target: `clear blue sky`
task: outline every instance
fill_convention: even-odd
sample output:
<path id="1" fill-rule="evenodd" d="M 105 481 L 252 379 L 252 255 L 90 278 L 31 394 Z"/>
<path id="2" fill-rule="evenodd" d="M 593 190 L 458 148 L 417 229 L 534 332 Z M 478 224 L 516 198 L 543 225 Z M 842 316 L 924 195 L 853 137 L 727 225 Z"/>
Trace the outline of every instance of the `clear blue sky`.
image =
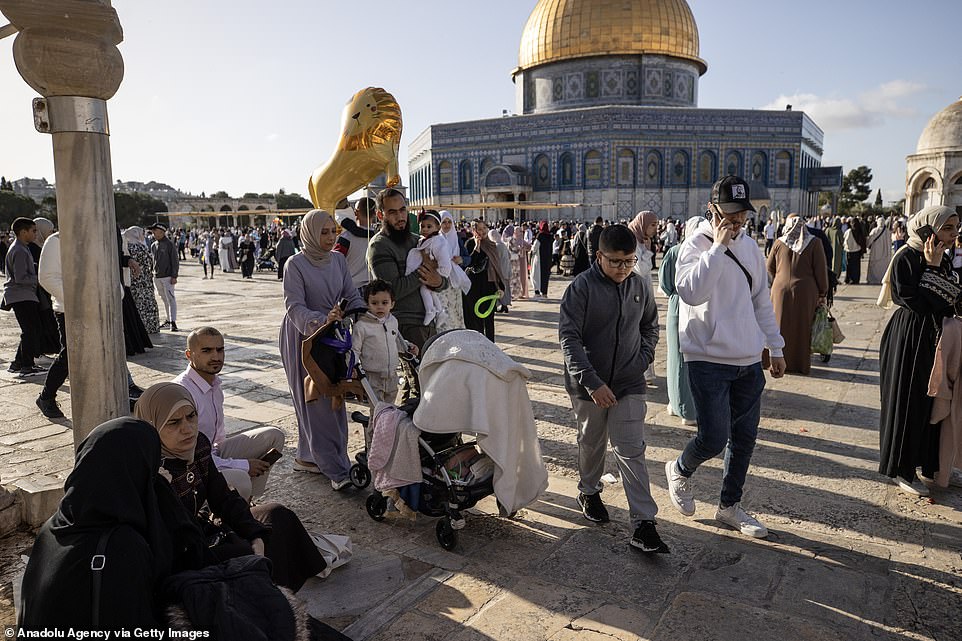
<path id="1" fill-rule="evenodd" d="M 305 194 L 308 175 L 329 157 L 337 138 L 342 106 L 355 91 L 366 86 L 382 86 L 396 95 L 404 113 L 403 163 L 408 143 L 429 124 L 498 116 L 516 103 L 509 72 L 516 64 L 520 32 L 536 0 L 433 0 L 345 2 L 340 0 L 259 2 L 222 0 L 145 2 L 141 0 L 115 0 L 124 30 L 125 81 L 109 104 L 114 180 L 161 180 L 186 191 L 273 192 L 279 188 Z M 805 3 L 756 0 L 688 0 L 700 31 L 702 57 L 710 67 L 700 83 L 699 107 L 783 108 L 786 101 L 810 114 L 827 134 L 823 164 L 870 165 L 886 200 L 898 200 L 904 189 L 904 162 L 929 118 L 962 94 L 958 49 L 962 4 L 956 0 L 905 2 L 862 0 L 809 0 Z M 12 61 L 12 36 L 0 41 L 0 173 L 13 180 L 24 176 L 54 178 L 50 137 L 34 132 L 29 106 L 34 93 L 20 78 Z"/>

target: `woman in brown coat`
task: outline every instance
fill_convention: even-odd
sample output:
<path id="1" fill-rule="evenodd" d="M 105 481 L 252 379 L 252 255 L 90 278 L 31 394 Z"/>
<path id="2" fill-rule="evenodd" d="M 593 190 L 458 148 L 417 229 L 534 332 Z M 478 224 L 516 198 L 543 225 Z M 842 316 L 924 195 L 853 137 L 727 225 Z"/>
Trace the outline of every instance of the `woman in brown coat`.
<path id="1" fill-rule="evenodd" d="M 768 275 L 772 279 L 771 296 L 776 317 L 786 344 L 784 350 L 787 372 L 808 375 L 811 367 L 811 332 L 817 306 L 825 303 L 829 285 L 826 259 L 822 245 L 807 229 L 803 220 L 798 215 L 792 214 L 786 220 L 783 236 L 776 240 L 767 260 Z"/>

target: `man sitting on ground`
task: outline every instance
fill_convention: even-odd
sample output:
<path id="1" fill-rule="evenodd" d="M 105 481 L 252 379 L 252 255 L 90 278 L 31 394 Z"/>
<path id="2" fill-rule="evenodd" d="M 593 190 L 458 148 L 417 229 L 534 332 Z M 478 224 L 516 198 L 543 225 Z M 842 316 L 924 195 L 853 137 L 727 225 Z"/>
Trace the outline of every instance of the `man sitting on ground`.
<path id="1" fill-rule="evenodd" d="M 282 451 L 285 439 L 284 433 L 276 427 L 260 427 L 226 437 L 223 406 L 224 396 L 218 375 L 223 368 L 225 355 L 223 334 L 215 328 L 207 326 L 196 329 L 189 334 L 185 354 L 190 366 L 173 380 L 189 391 L 196 405 L 199 430 L 209 439 L 212 445 L 212 457 L 216 466 L 230 485 L 243 497 L 249 500 L 264 493 L 271 465 L 262 459 L 272 449 Z"/>

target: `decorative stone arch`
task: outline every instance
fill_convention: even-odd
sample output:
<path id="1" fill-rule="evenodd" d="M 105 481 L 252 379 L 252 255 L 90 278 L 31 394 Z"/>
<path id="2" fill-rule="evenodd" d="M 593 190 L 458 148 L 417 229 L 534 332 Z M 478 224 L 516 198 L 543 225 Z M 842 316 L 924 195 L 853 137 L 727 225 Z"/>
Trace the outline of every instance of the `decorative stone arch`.
<path id="1" fill-rule="evenodd" d="M 535 156 L 533 167 L 533 178 L 535 191 L 547 191 L 551 189 L 551 163 L 547 154 L 542 153 Z"/>
<path id="2" fill-rule="evenodd" d="M 777 152 L 774 157 L 775 162 L 774 179 L 774 185 L 781 187 L 791 187 L 794 167 L 793 159 L 793 155 L 790 150 L 784 149 Z"/>
<path id="3" fill-rule="evenodd" d="M 452 193 L 454 190 L 454 173 L 453 164 L 447 160 L 441 160 L 438 164 L 439 193 L 443 194 Z"/>
<path id="4" fill-rule="evenodd" d="M 691 169 L 690 164 L 690 157 L 687 151 L 682 149 L 677 149 L 672 152 L 671 162 L 669 169 L 669 184 L 673 186 L 688 186 L 691 184 L 690 177 Z"/>
<path id="5" fill-rule="evenodd" d="M 473 165 L 470 159 L 466 159 L 459 162 L 458 182 L 459 186 L 459 190 L 461 194 L 469 193 L 474 191 L 474 184 Z"/>
<path id="6" fill-rule="evenodd" d="M 233 211 L 232 207 L 228 204 L 225 204 L 220 207 L 218 211 L 223 212 L 231 212 Z"/>
<path id="7" fill-rule="evenodd" d="M 915 171 L 907 182 L 906 199 L 906 214 L 910 216 L 926 206 L 942 204 L 943 200 L 944 181 L 940 171 L 936 168 L 931 166 L 923 166 Z"/>
<path id="8" fill-rule="evenodd" d="M 238 212 L 245 211 L 249 211 L 249 207 L 247 205 L 243 204 L 241 204 L 237 209 Z"/>
<path id="9" fill-rule="evenodd" d="M 603 181 L 603 156 L 601 152 L 595 149 L 587 151 L 584 155 L 583 164 L 583 184 L 584 188 L 601 188 Z"/>
<path id="10" fill-rule="evenodd" d="M 747 181 L 761 183 L 767 186 L 769 182 L 769 177 L 768 154 L 764 151 L 758 150 L 753 152 L 751 162 L 748 169 L 748 174 Z"/>
<path id="11" fill-rule="evenodd" d="M 697 170 L 697 184 L 702 187 L 707 186 L 711 186 L 717 179 L 717 156 L 712 150 L 702 150 L 699 155 Z"/>
<path id="12" fill-rule="evenodd" d="M 575 161 L 574 154 L 570 152 L 565 152 L 560 155 L 558 163 L 558 179 L 559 187 L 563 189 L 567 188 L 570 189 L 576 187 L 575 168 Z"/>
<path id="13" fill-rule="evenodd" d="M 643 169 L 644 183 L 646 187 L 654 187 L 659 188 L 662 186 L 664 173 L 663 168 L 663 160 L 661 152 L 655 150 L 651 150 L 647 152 Z M 653 211 L 652 207 L 647 207 Z"/>
<path id="14" fill-rule="evenodd" d="M 636 184 L 636 178 L 637 174 L 636 167 L 636 156 L 635 152 L 627 148 L 620 148 L 617 153 L 615 172 L 615 181 L 618 187 L 634 187 Z"/>
<path id="15" fill-rule="evenodd" d="M 734 150 L 729 150 L 726 154 L 725 158 L 724 171 L 724 175 L 733 175 L 743 177 L 744 169 L 743 157 L 740 151 Z"/>

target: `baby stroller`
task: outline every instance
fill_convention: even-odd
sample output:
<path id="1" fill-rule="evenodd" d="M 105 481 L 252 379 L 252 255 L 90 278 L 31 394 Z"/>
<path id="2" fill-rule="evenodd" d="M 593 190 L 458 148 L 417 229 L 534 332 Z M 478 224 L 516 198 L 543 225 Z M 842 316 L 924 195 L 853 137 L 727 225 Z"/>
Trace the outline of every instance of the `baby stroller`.
<path id="1" fill-rule="evenodd" d="M 256 262 L 256 271 L 266 271 L 277 272 L 277 265 L 273 259 L 274 255 L 274 248 L 270 248 L 264 252 Z"/>
<path id="2" fill-rule="evenodd" d="M 461 512 L 475 506 L 484 497 L 495 495 L 500 515 L 511 516 L 535 500 L 547 486 L 547 473 L 542 462 L 532 409 L 526 386 L 530 371 L 512 360 L 479 332 L 468 330 L 451 330 L 432 337 L 424 346 L 417 374 L 422 394 L 400 408 L 379 404 L 372 431 L 376 437 L 383 417 L 388 428 L 403 413 L 393 439 L 387 439 L 395 448 L 389 453 L 394 462 L 409 450 L 410 440 L 405 442 L 399 432 L 402 426 L 415 433 L 420 467 L 415 480 L 395 475 L 395 470 L 382 465 L 383 457 L 375 442 L 367 462 L 373 469 L 378 462 L 380 473 L 375 479 L 377 490 L 367 499 L 366 510 L 375 521 L 383 520 L 389 505 L 388 495 L 397 504 L 398 494 L 410 510 L 431 517 L 440 517 L 435 529 L 438 542 L 446 550 L 457 546 L 458 532 L 466 524 Z M 470 432 L 477 438 L 467 442 L 462 435 Z M 402 488 L 394 481 L 403 479 L 410 483 Z M 380 492 L 381 485 L 391 489 Z"/>

